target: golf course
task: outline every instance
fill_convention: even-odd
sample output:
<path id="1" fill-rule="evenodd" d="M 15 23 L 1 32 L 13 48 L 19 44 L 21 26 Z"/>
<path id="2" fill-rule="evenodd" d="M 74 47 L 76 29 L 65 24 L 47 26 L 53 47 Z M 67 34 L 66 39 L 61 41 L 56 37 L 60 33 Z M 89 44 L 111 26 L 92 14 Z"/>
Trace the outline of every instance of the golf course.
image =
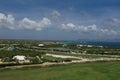
<path id="1" fill-rule="evenodd" d="M 72 64 L 64 65 L 59 65 L 48 67 L 31 67 L 27 68 L 13 69 L 1 70 L 0 73 L 0 80 L 120 80 L 120 71 L 119 73 L 120 69 L 120 62 L 116 61 L 112 61 L 114 62 L 99 62 L 83 63 Z"/>

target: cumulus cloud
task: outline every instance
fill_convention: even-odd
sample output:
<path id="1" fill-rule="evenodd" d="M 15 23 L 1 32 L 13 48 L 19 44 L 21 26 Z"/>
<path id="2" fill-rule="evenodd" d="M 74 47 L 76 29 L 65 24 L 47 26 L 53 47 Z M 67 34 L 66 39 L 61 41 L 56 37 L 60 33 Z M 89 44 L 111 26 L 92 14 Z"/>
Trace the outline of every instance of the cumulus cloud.
<path id="1" fill-rule="evenodd" d="M 24 18 L 23 20 L 19 22 L 19 25 L 18 25 L 20 29 L 26 29 L 31 30 L 35 30 L 39 31 L 43 29 L 48 27 L 51 23 L 51 22 L 48 18 L 44 18 L 40 21 L 35 21 L 28 18 Z"/>
<path id="2" fill-rule="evenodd" d="M 113 34 L 117 34 L 117 32 L 113 30 L 105 29 L 98 28 L 95 24 L 87 26 L 82 25 L 78 26 L 72 23 L 68 23 L 66 24 L 62 24 L 61 29 L 64 30 L 77 32 L 82 33 L 91 33 L 104 34 L 109 34 L 107 35 Z"/>
<path id="3" fill-rule="evenodd" d="M 49 28 L 49 26 L 53 25 L 51 22 L 51 20 L 45 17 L 44 16 L 42 20 L 33 20 L 29 18 L 26 17 L 18 21 L 14 19 L 16 18 L 12 16 L 14 15 L 7 14 L 9 15 L 6 15 L 2 13 L 0 13 L 0 28 L 3 28 L 13 30 L 17 30 L 15 29 L 20 30 L 18 29 L 22 30 L 26 29 L 24 30 L 33 30 L 40 31 L 44 29 Z M 111 29 L 105 28 L 101 28 L 96 26 L 95 24 L 86 26 L 82 25 L 76 25 L 72 23 L 68 23 L 66 24 L 62 24 L 60 28 L 61 29 L 67 31 L 71 31 L 81 33 L 86 33 L 99 34 L 103 34 L 101 35 L 106 34 L 110 34 L 108 35 L 114 34 L 118 34 L 118 31 L 117 30 L 113 30 L 111 27 Z M 114 25 L 120 25 L 120 20 L 116 19 L 111 19 L 113 20 L 109 20 L 107 24 Z M 61 16 L 61 14 L 59 12 L 55 11 L 53 11 L 52 15 L 56 18 L 58 17 L 56 16 Z M 57 25 L 59 25 L 58 23 Z M 55 25 L 55 22 L 54 23 Z"/>
<path id="4" fill-rule="evenodd" d="M 72 23 L 67 23 L 69 24 L 62 24 L 62 25 L 61 29 L 65 30 L 74 31 L 80 32 L 84 32 L 97 31 L 97 28 L 95 24 L 88 26 L 82 26 L 84 25 L 78 26 Z"/>
<path id="5" fill-rule="evenodd" d="M 73 23 L 69 23 L 67 24 L 62 24 L 61 29 L 66 30 L 71 30 L 69 31 L 73 30 L 76 30 L 76 25 L 72 24 Z"/>
<path id="6" fill-rule="evenodd" d="M 6 15 L 8 16 L 4 15 L 6 14 L 0 13 L 0 28 L 4 28 L 2 27 L 10 29 L 14 29 L 14 25 L 15 19 L 12 15 Z"/>
<path id="7" fill-rule="evenodd" d="M 39 31 L 45 29 L 43 28 L 48 28 L 51 24 L 51 20 L 45 17 L 41 20 L 35 21 L 36 20 L 32 20 L 28 18 L 26 18 L 26 17 L 19 21 L 16 21 L 14 17 L 11 15 L 6 15 L 2 13 L 0 13 L 0 28 L 5 28 L 13 30 L 14 29 L 22 29 L 31 30 L 35 30 Z"/>

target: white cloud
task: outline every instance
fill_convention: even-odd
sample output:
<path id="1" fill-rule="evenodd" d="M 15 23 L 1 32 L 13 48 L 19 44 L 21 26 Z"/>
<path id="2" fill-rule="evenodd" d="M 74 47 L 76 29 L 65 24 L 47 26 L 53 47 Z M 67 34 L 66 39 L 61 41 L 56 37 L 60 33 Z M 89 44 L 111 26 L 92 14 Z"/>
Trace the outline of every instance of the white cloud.
<path id="1" fill-rule="evenodd" d="M 89 33 L 102 34 L 102 35 L 105 34 L 110 35 L 115 34 L 113 35 L 117 34 L 117 32 L 113 30 L 105 29 L 98 28 L 95 24 L 87 26 L 82 25 L 78 26 L 72 23 L 67 23 L 69 24 L 62 24 L 61 29 L 64 30 L 77 32 L 82 33 Z"/>
<path id="2" fill-rule="evenodd" d="M 97 29 L 96 25 L 85 26 L 81 25 L 82 26 L 77 26 L 72 23 L 67 23 L 69 24 L 62 24 L 61 29 L 66 30 L 72 31 L 83 32 L 96 31 Z"/>
<path id="3" fill-rule="evenodd" d="M 44 29 L 49 28 L 49 26 L 51 26 L 52 22 L 51 24 L 51 20 L 45 17 L 44 16 L 42 20 L 36 20 L 38 21 L 30 19 L 26 17 L 19 21 L 15 20 L 15 18 L 11 15 L 10 14 L 6 15 L 2 13 L 0 13 L 0 28 L 10 29 L 13 30 L 17 29 L 17 30 L 21 29 L 19 30 L 25 30 L 23 29 L 28 30 L 33 30 L 40 31 Z M 111 29 L 113 28 L 110 29 L 97 27 L 95 24 L 86 26 L 82 25 L 76 25 L 72 23 L 68 23 L 66 24 L 62 24 L 60 28 L 61 29 L 63 30 L 76 32 L 81 33 L 86 33 L 99 34 L 103 34 L 101 35 L 108 34 L 106 35 L 116 34 L 120 33 L 119 31 L 115 30 Z M 120 25 L 120 20 L 116 19 L 113 19 L 109 21 L 110 24 L 114 24 L 113 23 L 118 25 L 119 23 Z M 61 14 L 59 12 L 55 11 L 53 11 L 53 15 L 56 16 L 61 16 Z M 54 23 L 55 25 L 55 22 Z"/>
<path id="4" fill-rule="evenodd" d="M 4 15 L 6 14 L 0 13 L 0 28 L 4 28 L 2 27 L 10 29 L 14 29 L 14 25 L 15 19 L 12 15 L 6 15 L 8 16 Z"/>
<path id="5" fill-rule="evenodd" d="M 49 20 L 49 19 L 45 17 L 41 20 L 35 21 L 36 20 L 32 20 L 28 18 L 26 18 L 26 17 L 19 21 L 16 21 L 14 17 L 11 15 L 6 15 L 2 13 L 0 13 L 0 28 L 5 28 L 13 30 L 14 29 L 22 29 L 31 30 L 35 30 L 39 31 L 49 27 L 51 24 L 51 20 Z"/>
<path id="6" fill-rule="evenodd" d="M 34 30 L 40 31 L 41 30 L 48 27 L 50 24 L 51 26 L 51 21 L 47 18 L 44 17 L 41 21 L 35 21 L 28 18 L 24 18 L 21 22 L 20 20 L 18 27 L 19 25 L 19 28 L 23 29 Z"/>
<path id="7" fill-rule="evenodd" d="M 77 26 L 71 23 L 67 23 L 69 24 L 62 24 L 61 29 L 66 30 L 74 30 L 76 27 Z"/>

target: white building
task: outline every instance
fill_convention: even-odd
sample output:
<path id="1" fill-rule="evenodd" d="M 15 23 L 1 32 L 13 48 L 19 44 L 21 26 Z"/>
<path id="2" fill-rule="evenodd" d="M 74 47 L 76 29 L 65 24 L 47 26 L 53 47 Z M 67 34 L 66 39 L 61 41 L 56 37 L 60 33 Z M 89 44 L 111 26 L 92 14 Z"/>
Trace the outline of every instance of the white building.
<path id="1" fill-rule="evenodd" d="M 0 60 L 0 64 L 3 63 L 1 58 Z"/>
<path id="2" fill-rule="evenodd" d="M 39 47 L 43 47 L 45 45 L 43 44 L 38 44 Z"/>
<path id="3" fill-rule="evenodd" d="M 93 45 L 87 45 L 87 47 L 93 47 Z"/>
<path id="4" fill-rule="evenodd" d="M 75 45 L 78 47 L 83 47 L 85 45 L 77 44 L 79 45 Z"/>
<path id="5" fill-rule="evenodd" d="M 17 61 L 19 63 L 29 63 L 30 61 L 26 59 L 26 57 L 22 55 L 17 55 L 12 58 Z"/>

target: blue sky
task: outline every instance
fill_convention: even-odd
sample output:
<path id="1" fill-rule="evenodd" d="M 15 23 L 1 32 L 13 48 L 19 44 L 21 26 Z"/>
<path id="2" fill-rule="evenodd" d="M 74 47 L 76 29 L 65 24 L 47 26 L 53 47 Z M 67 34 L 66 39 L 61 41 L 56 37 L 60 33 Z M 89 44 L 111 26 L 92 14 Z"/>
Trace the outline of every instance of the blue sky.
<path id="1" fill-rule="evenodd" d="M 72 40 L 85 39 L 100 40 L 104 40 L 108 39 L 113 40 L 120 40 L 120 14 L 120 0 L 0 0 L 0 38 L 3 39 L 31 39 L 50 40 Z"/>

